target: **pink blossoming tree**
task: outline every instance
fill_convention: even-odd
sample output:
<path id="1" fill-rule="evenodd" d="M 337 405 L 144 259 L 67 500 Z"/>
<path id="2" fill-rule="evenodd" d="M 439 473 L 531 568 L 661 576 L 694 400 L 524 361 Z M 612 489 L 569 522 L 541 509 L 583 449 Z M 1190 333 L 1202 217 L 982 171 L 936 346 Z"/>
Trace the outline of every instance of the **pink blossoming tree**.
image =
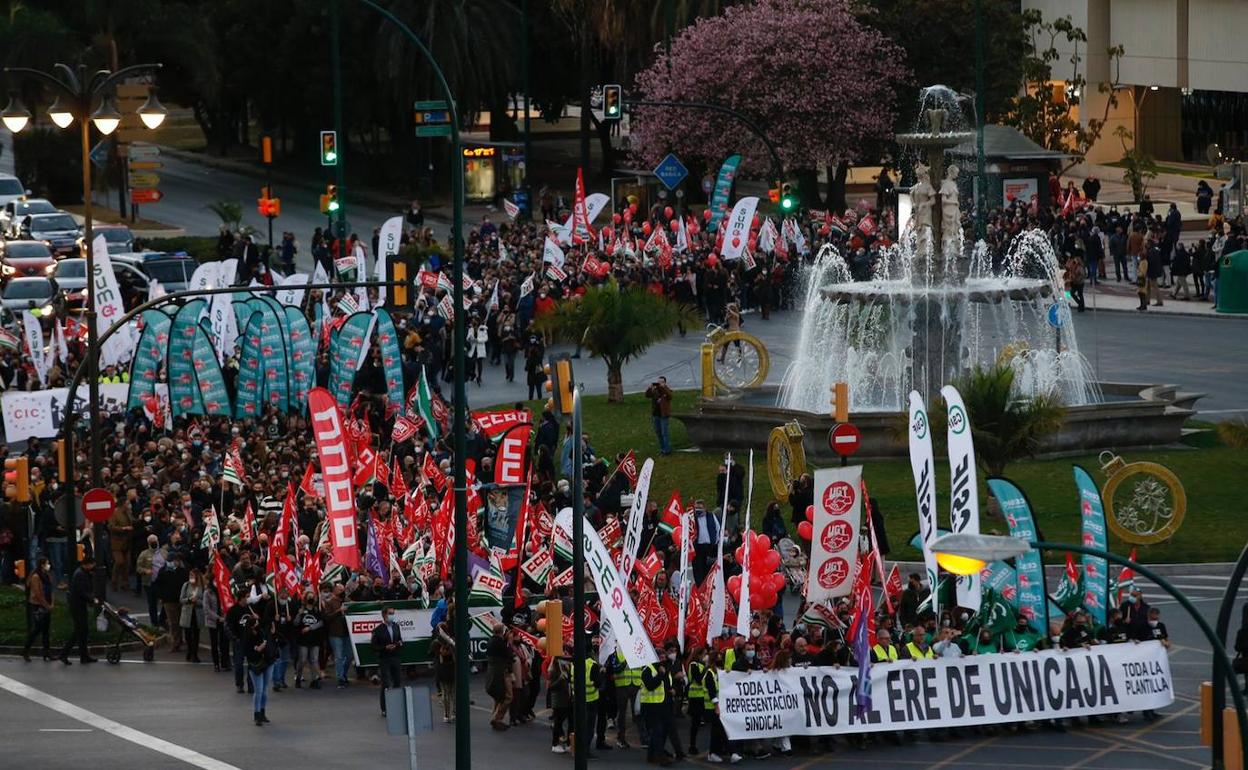
<path id="1" fill-rule="evenodd" d="M 849 0 L 760 0 L 730 7 L 720 16 L 699 19 L 672 41 L 670 58 L 657 49 L 656 62 L 636 76 L 635 95 L 650 100 L 708 102 L 731 107 L 752 119 L 776 145 L 787 172 L 798 177 L 806 204 L 818 204 L 813 184 L 817 169 L 826 167 L 833 182 L 832 204 L 843 206 L 843 180 L 851 163 L 878 161 L 880 144 L 894 131 L 896 87 L 909 78 L 902 51 L 882 33 L 858 21 Z M 741 123 L 726 115 L 680 108 L 636 108 L 631 115 L 631 150 L 645 167 L 651 167 L 669 151 L 712 170 L 729 154 L 742 153 L 747 173 L 766 176 L 773 166 L 765 146 Z"/>

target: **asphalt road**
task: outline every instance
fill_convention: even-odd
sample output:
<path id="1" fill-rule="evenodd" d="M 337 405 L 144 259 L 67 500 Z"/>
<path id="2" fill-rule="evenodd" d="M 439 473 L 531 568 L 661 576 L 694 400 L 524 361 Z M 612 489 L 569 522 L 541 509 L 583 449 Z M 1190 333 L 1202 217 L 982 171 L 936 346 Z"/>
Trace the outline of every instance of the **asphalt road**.
<path id="1" fill-rule="evenodd" d="M 162 650 L 153 664 L 143 664 L 132 654 L 120 665 L 71 666 L 0 657 L 0 766 L 145 770 L 192 767 L 214 770 L 305 770 L 309 768 L 407 768 L 406 739 L 388 736 L 377 709 L 377 690 L 369 684 L 354 682 L 348 690 L 294 690 L 270 695 L 268 711 L 273 724 L 260 729 L 251 724 L 251 699 L 234 692 L 230 675 L 213 673 L 210 665 L 193 666 Z M 1073 728 L 1064 733 L 1041 731 L 1004 732 L 994 736 L 968 735 L 936 744 L 922 739 L 898 747 L 887 744 L 860 751 L 839 743 L 834 753 L 744 762 L 743 766 L 793 770 L 845 767 L 847 762 L 859 767 L 964 770 L 991 768 L 1071 770 L 1181 770 L 1208 765 L 1209 750 L 1199 745 L 1198 682 L 1208 679 L 1211 665 L 1207 644 L 1176 605 L 1144 582 L 1145 599 L 1160 607 L 1175 644 L 1170 655 L 1177 700 L 1151 725 L 1133 715 L 1129 724 Z M 472 757 L 474 767 L 571 767 L 570 757 L 549 754 L 548 714 L 539 698 L 539 721 L 500 734 L 489 729 L 482 675 L 473 677 Z M 1211 623 L 1229 566 L 1195 568 L 1177 581 Z M 450 768 L 454 759 L 454 729 L 435 719 L 434 730 L 417 738 L 421 768 Z M 635 750 L 602 752 L 598 767 L 641 768 L 645 755 Z M 677 727 L 687 737 L 688 724 L 682 720 Z M 684 765 L 712 767 L 698 759 Z M 706 750 L 705 731 L 698 744 Z"/>

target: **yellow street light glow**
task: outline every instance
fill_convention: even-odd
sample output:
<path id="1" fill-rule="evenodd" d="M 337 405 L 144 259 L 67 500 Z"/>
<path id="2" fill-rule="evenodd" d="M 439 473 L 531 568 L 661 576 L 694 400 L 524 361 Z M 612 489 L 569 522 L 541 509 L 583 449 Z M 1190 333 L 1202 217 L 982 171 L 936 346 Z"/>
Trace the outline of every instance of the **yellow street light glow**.
<path id="1" fill-rule="evenodd" d="M 935 556 L 939 565 L 949 572 L 958 575 L 973 575 L 978 574 L 987 566 L 985 561 L 971 557 L 950 553 L 936 552 Z"/>

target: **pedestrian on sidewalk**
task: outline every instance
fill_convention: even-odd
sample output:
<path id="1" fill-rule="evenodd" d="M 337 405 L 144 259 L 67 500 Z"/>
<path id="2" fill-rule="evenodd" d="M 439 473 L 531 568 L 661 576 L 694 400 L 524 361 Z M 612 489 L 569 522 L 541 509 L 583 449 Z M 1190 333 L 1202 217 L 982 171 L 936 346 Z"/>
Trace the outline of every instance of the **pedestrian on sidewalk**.
<path id="1" fill-rule="evenodd" d="M 1113 261 L 1116 281 L 1120 282 L 1124 280 L 1130 281 L 1127 256 L 1128 246 L 1128 239 L 1123 224 L 1118 224 L 1109 239 L 1109 250 Z"/>
<path id="2" fill-rule="evenodd" d="M 50 643 L 50 625 L 54 600 L 50 561 L 45 557 L 39 557 L 36 569 L 26 578 L 27 600 L 28 632 L 23 651 L 23 657 L 26 662 L 30 662 L 30 651 L 35 638 L 41 638 L 43 660 L 51 660 Z"/>
<path id="3" fill-rule="evenodd" d="M 267 694 L 273 675 L 273 668 L 279 654 L 273 635 L 273 621 L 266 621 L 249 606 L 243 618 L 244 630 L 243 645 L 245 652 L 249 679 L 254 689 L 253 702 L 253 721 L 258 727 L 269 722 L 266 711 L 267 703 Z"/>
<path id="4" fill-rule="evenodd" d="M 94 597 L 92 572 L 95 566 L 95 557 L 88 551 L 71 578 L 67 600 L 73 625 L 73 630 L 58 658 L 66 665 L 71 665 L 68 655 L 75 645 L 79 648 L 80 663 L 94 663 L 97 659 L 90 656 L 88 649 L 88 608 L 100 602 Z"/>
<path id="5" fill-rule="evenodd" d="M 1149 281 L 1147 274 L 1149 267 L 1149 261 L 1145 255 L 1140 257 L 1137 267 L 1137 275 L 1136 280 L 1137 290 L 1137 294 L 1139 302 L 1138 311 L 1147 311 L 1148 307 L 1148 285 Z"/>
<path id="6" fill-rule="evenodd" d="M 1065 265 L 1065 282 L 1071 297 L 1076 303 L 1078 312 L 1084 312 L 1085 308 L 1083 288 L 1088 274 L 1087 263 L 1076 254 L 1071 254 L 1068 258 Z"/>
<path id="7" fill-rule="evenodd" d="M 1184 300 L 1191 300 L 1191 295 L 1188 283 L 1188 277 L 1192 271 L 1192 263 L 1190 255 L 1183 243 L 1176 244 L 1171 270 L 1173 281 L 1173 288 L 1171 294 L 1172 299 L 1178 299 L 1178 293 L 1182 291 Z"/>
<path id="8" fill-rule="evenodd" d="M 180 593 L 180 603 L 181 607 L 179 621 L 186 644 L 186 661 L 200 664 L 198 652 L 199 646 L 199 630 L 204 624 L 203 595 L 203 579 L 199 570 L 192 570 Z"/>
<path id="9" fill-rule="evenodd" d="M 1164 276 L 1164 255 L 1155 238 L 1150 236 L 1149 246 L 1147 252 L 1147 270 L 1142 272 L 1147 278 L 1148 295 L 1155 307 L 1164 305 L 1160 289 L 1162 280 Z"/>
<path id="10" fill-rule="evenodd" d="M 652 403 L 652 418 L 653 428 L 657 438 L 661 455 L 667 455 L 671 454 L 670 433 L 670 423 L 671 403 L 674 395 L 672 390 L 668 387 L 666 377 L 661 376 L 647 388 L 645 395 Z"/>

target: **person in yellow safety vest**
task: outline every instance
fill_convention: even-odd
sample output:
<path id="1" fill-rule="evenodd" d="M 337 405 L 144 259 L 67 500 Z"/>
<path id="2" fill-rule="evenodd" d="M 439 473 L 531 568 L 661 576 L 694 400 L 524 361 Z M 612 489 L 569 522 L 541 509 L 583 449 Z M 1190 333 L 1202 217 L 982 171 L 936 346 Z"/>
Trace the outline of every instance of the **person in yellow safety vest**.
<path id="1" fill-rule="evenodd" d="M 616 748 L 625 749 L 631 747 L 626 738 L 627 721 L 632 721 L 637 727 L 642 745 L 648 741 L 645 725 L 634 716 L 633 709 L 641 683 L 641 669 L 628 667 L 627 658 L 618 649 L 609 661 L 614 677 L 616 696 Z"/>
<path id="2" fill-rule="evenodd" d="M 733 646 L 724 653 L 723 662 L 723 670 L 728 671 L 733 670 L 737 658 L 742 657 L 746 640 L 743 636 L 737 636 L 733 642 Z"/>
<path id="3" fill-rule="evenodd" d="M 730 742 L 720 719 L 718 676 L 723 664 L 720 652 L 711 650 L 704 680 L 706 690 L 705 707 L 705 719 L 711 731 L 710 747 L 705 760 L 711 763 L 722 763 L 726 761 L 736 765 L 743 757 L 734 751 L 734 744 Z"/>
<path id="4" fill-rule="evenodd" d="M 123 370 L 119 372 L 115 366 L 109 364 L 100 376 L 98 381 L 101 383 L 124 383 L 129 382 L 129 375 L 128 371 Z"/>
<path id="5" fill-rule="evenodd" d="M 670 741 L 674 751 L 674 760 L 680 761 L 685 757 L 685 753 L 674 730 L 674 701 L 676 683 L 684 678 L 684 674 L 677 660 L 677 648 L 675 642 L 669 642 L 657 664 L 650 664 L 642 669 L 642 686 L 639 696 L 643 715 L 646 719 L 649 732 L 649 741 L 647 747 L 647 761 L 665 766 L 670 765 L 673 759 L 664 750 L 664 745 Z"/>
<path id="6" fill-rule="evenodd" d="M 897 648 L 891 644 L 891 633 L 885 629 L 880 629 L 877 633 L 877 643 L 872 647 L 871 654 L 873 663 L 879 663 L 896 662 L 899 657 Z"/>
<path id="7" fill-rule="evenodd" d="M 601 690 L 605 684 L 605 671 L 597 662 L 597 653 L 598 647 L 595 643 L 590 649 L 584 662 L 585 666 L 585 691 L 586 711 L 588 723 L 586 728 L 593 728 L 596 739 L 595 749 L 604 750 L 609 750 L 613 747 L 606 743 L 605 737 L 607 718 L 606 700 L 601 697 Z"/>
<path id="8" fill-rule="evenodd" d="M 908 657 L 912 660 L 934 659 L 935 655 L 934 652 L 928 643 L 925 634 L 919 634 L 914 637 L 912 641 L 906 644 L 905 649 Z"/>
<path id="9" fill-rule="evenodd" d="M 698 756 L 697 739 L 699 730 L 705 720 L 707 689 L 706 679 L 711 676 L 708 666 L 709 660 L 708 651 L 702 647 L 694 647 L 689 657 L 687 669 L 687 687 L 688 712 L 690 719 L 689 756 Z"/>

